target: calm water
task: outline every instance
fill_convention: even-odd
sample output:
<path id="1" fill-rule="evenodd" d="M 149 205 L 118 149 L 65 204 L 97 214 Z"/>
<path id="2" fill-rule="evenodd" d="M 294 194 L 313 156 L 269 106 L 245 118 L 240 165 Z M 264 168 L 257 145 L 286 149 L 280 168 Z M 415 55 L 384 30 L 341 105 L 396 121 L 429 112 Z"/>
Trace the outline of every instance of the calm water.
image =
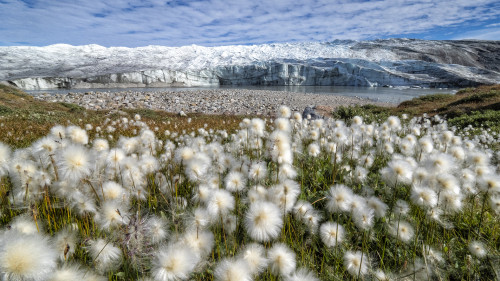
<path id="1" fill-rule="evenodd" d="M 174 92 L 213 89 L 241 89 L 262 90 L 285 91 L 301 93 L 312 93 L 319 94 L 358 97 L 382 102 L 397 103 L 424 95 L 438 93 L 445 93 L 454 94 L 458 89 L 432 89 L 420 88 L 398 87 L 391 88 L 377 87 L 361 87 L 339 86 L 220 86 L 218 87 L 191 87 L 187 88 L 183 87 L 159 88 L 122 88 L 100 89 L 62 89 L 54 90 L 26 91 L 34 95 L 42 93 L 60 94 L 71 92 L 75 93 L 92 92 L 112 92 L 135 91 L 149 92 L 174 91 Z"/>

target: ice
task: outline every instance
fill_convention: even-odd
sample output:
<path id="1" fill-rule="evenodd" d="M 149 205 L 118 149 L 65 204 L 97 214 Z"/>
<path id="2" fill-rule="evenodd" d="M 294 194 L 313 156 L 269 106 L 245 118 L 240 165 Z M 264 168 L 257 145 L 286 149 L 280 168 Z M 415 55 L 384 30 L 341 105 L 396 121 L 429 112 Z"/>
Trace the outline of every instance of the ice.
<path id="1" fill-rule="evenodd" d="M 46 88 L 70 87 L 89 88 L 122 86 L 166 86 L 171 85 L 200 86 L 226 84 L 239 85 L 333 85 L 356 86 L 414 86 L 441 87 L 472 86 L 478 84 L 494 84 L 500 81 L 499 58 L 490 54 L 500 52 L 500 41 L 436 41 L 401 39 L 387 39 L 389 40 L 316 42 L 312 43 L 294 43 L 208 47 L 194 45 L 181 47 L 148 46 L 136 48 L 116 47 L 104 47 L 97 45 L 75 46 L 60 44 L 43 47 L 0 47 L 0 81 L 9 81 L 25 89 L 34 90 Z"/>

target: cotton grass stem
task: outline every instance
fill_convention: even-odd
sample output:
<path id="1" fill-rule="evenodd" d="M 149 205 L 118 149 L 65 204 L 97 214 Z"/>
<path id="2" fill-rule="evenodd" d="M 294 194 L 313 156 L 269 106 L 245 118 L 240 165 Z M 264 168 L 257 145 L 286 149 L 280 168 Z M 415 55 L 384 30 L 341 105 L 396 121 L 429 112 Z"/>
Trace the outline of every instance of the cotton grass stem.
<path id="1" fill-rule="evenodd" d="M 476 238 L 479 239 L 481 232 L 481 231 L 483 220 L 484 211 L 486 204 L 488 193 L 488 191 L 486 191 L 483 197 L 482 207 L 481 210 L 480 215 L 480 219 L 479 223 L 478 230 Z"/>

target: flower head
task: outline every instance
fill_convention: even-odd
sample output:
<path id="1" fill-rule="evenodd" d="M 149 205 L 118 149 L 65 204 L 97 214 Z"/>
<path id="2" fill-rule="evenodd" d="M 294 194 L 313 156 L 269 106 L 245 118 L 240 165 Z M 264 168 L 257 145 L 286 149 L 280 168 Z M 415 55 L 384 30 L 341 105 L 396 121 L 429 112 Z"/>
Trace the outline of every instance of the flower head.
<path id="1" fill-rule="evenodd" d="M 285 281 L 319 281 L 319 280 L 313 272 L 308 270 L 304 268 L 301 268 L 292 274 L 286 277 L 285 276 Z"/>
<path id="2" fill-rule="evenodd" d="M 265 249 L 261 244 L 253 243 L 246 246 L 241 253 L 241 258 L 246 261 L 252 274 L 257 274 L 262 272 L 266 268 L 268 264 L 268 260 L 266 256 Z"/>
<path id="3" fill-rule="evenodd" d="M 249 267 L 245 260 L 241 259 L 235 259 L 237 260 L 226 258 L 219 263 L 215 269 L 214 273 L 216 280 L 221 281 L 231 281 L 235 280 L 242 281 L 250 281 L 252 280 Z"/>
<path id="4" fill-rule="evenodd" d="M 59 173 L 62 179 L 74 182 L 78 182 L 82 178 L 89 175 L 91 166 L 90 165 L 92 161 L 89 151 L 82 146 L 78 145 L 69 145 L 62 150 L 58 155 L 58 161 L 57 165 Z"/>
<path id="5" fill-rule="evenodd" d="M 90 242 L 90 246 L 88 250 L 92 258 L 95 262 L 97 271 L 101 272 L 101 273 L 110 271 L 115 269 L 121 265 L 122 259 L 122 252 L 119 248 L 115 246 L 110 242 L 103 239 L 98 239 Z"/>
<path id="6" fill-rule="evenodd" d="M 159 281 L 180 280 L 186 280 L 199 261 L 199 258 L 191 248 L 178 243 L 166 246 L 161 249 L 155 254 L 155 258 L 153 262 L 152 275 L 154 279 Z"/>
<path id="7" fill-rule="evenodd" d="M 235 200 L 233 196 L 227 190 L 220 189 L 214 190 L 212 194 L 208 200 L 207 207 L 208 212 L 212 217 L 216 217 L 220 215 L 224 216 L 232 210 L 234 209 L 235 204 Z"/>
<path id="8" fill-rule="evenodd" d="M 392 236 L 401 241 L 407 243 L 413 238 L 414 232 L 413 228 L 408 222 L 400 220 L 396 221 L 393 221 L 392 224 L 389 229 L 389 232 Z"/>
<path id="9" fill-rule="evenodd" d="M 349 211 L 351 206 L 350 205 L 353 195 L 353 191 L 344 185 L 334 185 L 329 189 L 327 197 L 328 199 L 326 207 L 329 211 L 333 213 L 341 211 Z"/>
<path id="10" fill-rule="evenodd" d="M 26 235 L 13 230 L 0 234 L 0 280 L 29 280 L 38 281 L 47 280 L 52 273 L 56 266 L 56 261 L 58 256 L 56 251 L 50 245 L 49 240 L 45 237 L 36 234 L 32 235 Z"/>
<path id="11" fill-rule="evenodd" d="M 368 273 L 368 257 L 366 253 L 363 253 L 359 251 L 354 252 L 352 251 L 347 251 L 344 255 L 344 265 L 349 274 L 350 274 L 355 277 L 359 275 L 363 276 L 364 275 Z"/>
<path id="12" fill-rule="evenodd" d="M 476 240 L 469 242 L 469 250 L 472 254 L 473 255 L 478 258 L 482 258 L 486 256 L 487 255 L 487 251 L 485 245 L 481 242 Z"/>
<path id="13" fill-rule="evenodd" d="M 275 238 L 280 234 L 281 228 L 283 224 L 282 213 L 278 207 L 274 204 L 269 202 L 261 201 L 252 204 L 249 209 L 246 215 L 245 224 L 247 231 L 251 238 L 257 241 L 261 242 L 265 241 L 269 241 Z"/>
<path id="14" fill-rule="evenodd" d="M 294 271 L 296 267 L 295 253 L 287 246 L 281 243 L 278 243 L 273 245 L 273 246 L 268 252 L 268 256 L 270 263 L 271 271 L 275 274 L 280 274 L 284 276 L 288 275 Z"/>
<path id="15" fill-rule="evenodd" d="M 344 227 L 341 225 L 337 223 L 331 222 L 327 222 L 323 224 L 322 224 L 320 228 L 320 237 L 324 244 L 328 247 L 332 247 L 336 246 L 340 243 L 342 243 L 344 236 Z"/>

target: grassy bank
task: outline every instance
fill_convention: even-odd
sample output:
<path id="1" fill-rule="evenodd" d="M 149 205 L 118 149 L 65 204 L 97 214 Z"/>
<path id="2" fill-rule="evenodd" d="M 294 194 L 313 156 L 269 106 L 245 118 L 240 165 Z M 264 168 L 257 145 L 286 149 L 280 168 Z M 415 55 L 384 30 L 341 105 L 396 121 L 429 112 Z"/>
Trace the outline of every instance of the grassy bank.
<path id="1" fill-rule="evenodd" d="M 339 109 L 334 113 L 334 117 L 345 120 L 346 121 L 357 115 L 362 116 L 368 121 L 379 121 L 385 119 L 391 115 L 396 115 L 401 116 L 405 114 L 411 117 L 426 115 L 431 117 L 437 115 L 445 117 L 448 121 L 450 125 L 463 129 L 470 125 L 477 129 L 489 129 L 498 133 L 500 132 L 500 85 L 493 86 L 484 86 L 476 88 L 468 88 L 460 90 L 455 94 L 440 94 L 426 95 L 403 102 L 396 107 L 392 108 L 379 107 L 371 105 L 350 107 L 343 107 Z"/>

